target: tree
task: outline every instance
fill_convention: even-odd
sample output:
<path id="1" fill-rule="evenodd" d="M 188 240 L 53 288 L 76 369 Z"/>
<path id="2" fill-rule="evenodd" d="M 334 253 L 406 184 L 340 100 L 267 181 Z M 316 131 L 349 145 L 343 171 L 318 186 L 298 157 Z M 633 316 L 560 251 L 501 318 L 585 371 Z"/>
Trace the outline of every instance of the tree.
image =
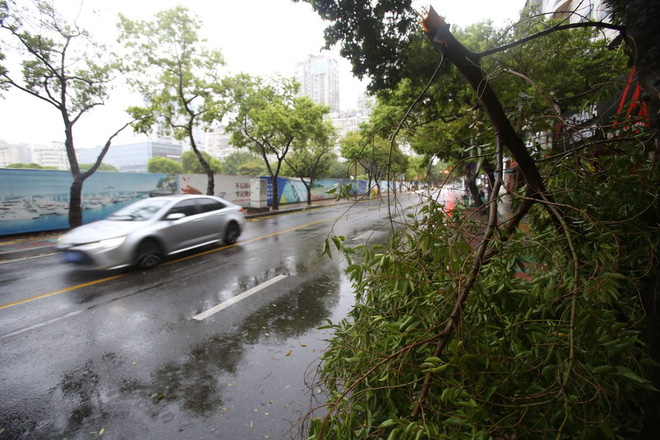
<path id="1" fill-rule="evenodd" d="M 367 174 L 368 182 L 367 191 L 370 193 L 372 189 L 372 183 L 378 188 L 382 180 L 389 176 L 388 180 L 392 180 L 405 171 L 408 161 L 399 148 L 377 134 L 372 135 L 373 131 L 369 126 L 363 126 L 359 132 L 349 132 L 341 141 L 341 153 L 343 157 L 355 163 L 359 164 Z"/>
<path id="2" fill-rule="evenodd" d="M 147 105 L 143 107 L 133 107 L 129 109 L 132 114 L 146 118 L 135 128 L 141 132 L 150 132 L 157 120 L 174 133 L 175 138 L 187 140 L 201 165 L 202 173 L 207 175 L 207 194 L 214 195 L 214 171 L 198 147 L 195 132 L 198 127 L 209 128 L 214 122 L 222 120 L 227 107 L 223 99 L 223 88 L 218 69 L 225 64 L 219 51 L 206 48 L 197 33 L 201 20 L 183 7 L 179 6 L 173 9 L 159 12 L 154 21 L 133 21 L 120 14 L 120 39 L 131 52 L 131 62 L 128 67 L 134 72 L 131 83 L 144 97 Z"/>
<path id="3" fill-rule="evenodd" d="M 234 151 L 226 157 L 224 161 L 222 162 L 224 173 L 228 175 L 243 175 L 258 176 L 267 174 L 267 170 L 262 160 L 253 153 L 245 151 Z"/>
<path id="4" fill-rule="evenodd" d="M 169 158 L 158 156 L 149 160 L 147 167 L 147 171 L 150 173 L 157 173 L 178 174 L 182 174 L 182 164 L 179 162 Z"/>
<path id="5" fill-rule="evenodd" d="M 351 174 L 349 171 L 350 162 L 340 162 L 339 158 L 335 153 L 329 154 L 327 171 L 319 176 L 321 177 L 328 178 L 339 178 L 343 179 L 348 178 Z"/>
<path id="6" fill-rule="evenodd" d="M 24 163 L 12 163 L 14 164 L 10 164 L 5 168 L 20 169 L 57 169 L 56 167 L 52 167 L 52 166 L 45 167 L 35 163 L 26 164 Z"/>
<path id="7" fill-rule="evenodd" d="M 313 133 L 305 142 L 296 146 L 291 154 L 284 159 L 286 163 L 297 177 L 301 180 L 307 191 L 307 204 L 312 205 L 312 189 L 315 181 L 325 173 L 330 165 L 330 155 L 334 141 L 334 128 L 330 122 L 323 119 L 324 115 L 329 113 L 329 108 L 325 106 L 319 106 L 310 101 L 306 103 L 311 108 L 307 111 L 303 110 L 304 115 L 317 115 L 311 118 L 307 126 L 309 131 Z"/>
<path id="8" fill-rule="evenodd" d="M 325 31 L 326 49 L 340 43 L 340 55 L 351 61 L 354 75 L 361 79 L 367 76 L 371 81 L 369 87 L 371 91 L 394 87 L 405 74 L 404 70 L 415 63 L 409 62 L 412 52 L 408 50 L 411 43 L 423 40 L 418 32 L 411 32 L 418 27 L 418 15 L 411 6 L 411 0 L 393 0 L 370 2 L 361 1 L 349 2 L 338 0 L 302 0 L 310 5 L 329 24 Z"/>
<path id="9" fill-rule="evenodd" d="M 3 44 L 5 48 L 17 46 L 18 55 L 22 58 L 22 76 L 12 73 L 6 68 L 0 68 L 0 88 L 12 87 L 51 105 L 62 119 L 65 136 L 65 146 L 73 181 L 70 188 L 69 203 L 69 226 L 73 228 L 82 224 L 81 196 L 84 181 L 98 169 L 114 138 L 132 123 L 128 122 L 108 137 L 94 165 L 86 171 L 81 170 L 76 156 L 74 130 L 75 124 L 95 108 L 104 104 L 108 96 L 117 66 L 114 61 L 109 61 L 110 56 L 106 48 L 96 43 L 88 32 L 79 27 L 76 23 L 69 23 L 46 1 L 33 1 L 33 10 L 25 15 L 6 0 L 0 0 L 0 29 L 3 33 Z"/>
<path id="10" fill-rule="evenodd" d="M 426 156 L 416 156 L 409 158 L 408 165 L 405 174 L 405 179 L 410 182 L 425 182 L 430 184 L 439 186 L 442 185 L 448 176 L 444 173 L 447 169 L 446 165 L 440 162 L 434 163 L 434 158 Z"/>
<path id="11" fill-rule="evenodd" d="M 97 171 L 112 172 L 119 172 L 119 170 L 114 166 L 109 164 L 105 164 L 103 163 L 98 166 Z M 91 169 L 94 165 L 95 164 L 80 164 L 80 169 L 83 171 Z"/>
<path id="12" fill-rule="evenodd" d="M 342 23 L 331 26 L 328 39 L 341 43 L 355 59 L 355 65 L 367 65 L 379 79 L 395 73 L 400 80 L 379 91 L 387 96 L 411 96 L 406 105 L 390 107 L 401 119 L 381 129 L 398 137 L 402 127 L 427 152 L 449 151 L 456 160 L 490 161 L 493 171 L 487 221 L 475 221 L 460 209 L 447 214 L 444 207 L 431 200 L 424 208 L 424 216 L 393 238 L 391 247 L 383 251 L 364 249 L 359 257 L 338 236 L 326 241 L 345 251 L 357 299 L 349 319 L 333 325 L 336 336 L 324 358 L 322 377 L 329 391 L 328 414 L 311 424 L 311 438 L 654 438 L 657 432 L 658 373 L 657 318 L 659 237 L 654 229 L 660 219 L 657 197 L 660 173 L 653 154 L 655 131 L 620 114 L 617 127 L 608 118 L 590 117 L 582 127 L 561 112 L 614 98 L 625 72 L 620 51 L 610 48 L 585 28 L 624 29 L 607 23 L 564 23 L 537 21 L 530 16 L 490 48 L 468 50 L 464 44 L 478 39 L 476 33 L 459 40 L 448 24 L 431 9 L 424 21 L 424 34 L 436 51 L 434 73 L 425 77 L 405 76 L 427 62 L 410 65 L 406 60 L 433 56 L 427 51 L 412 51 L 417 36 L 380 33 L 370 20 L 397 18 L 410 2 L 386 1 L 352 4 L 330 0 L 315 0 L 312 5 L 324 14 L 334 14 Z M 514 216 L 498 220 L 505 154 L 515 160 L 525 179 L 513 195 Z M 396 47 L 384 57 L 382 47 Z M 434 137 L 444 142 L 433 148 Z M 658 20 L 651 13 L 644 21 Z M 453 99 L 442 99 L 450 91 Z"/>
<path id="13" fill-rule="evenodd" d="M 198 160 L 198 155 L 191 150 L 189 150 L 183 153 L 181 166 L 182 168 L 182 172 L 188 174 L 205 174 L 206 172 L 202 166 L 201 161 Z M 221 162 L 216 158 L 211 156 L 206 152 L 202 151 L 200 154 L 211 170 L 212 173 L 217 174 L 221 174 L 223 171 Z"/>
<path id="14" fill-rule="evenodd" d="M 279 78 L 268 81 L 257 77 L 241 74 L 229 80 L 227 88 L 231 90 L 234 115 L 229 124 L 227 130 L 232 133 L 232 144 L 239 148 L 248 148 L 263 159 L 272 182 L 272 210 L 279 209 L 279 197 L 277 181 L 285 158 L 295 144 L 303 145 L 315 135 L 316 128 L 326 110 L 314 105 L 309 98 L 296 96 L 298 85 L 294 80 Z"/>

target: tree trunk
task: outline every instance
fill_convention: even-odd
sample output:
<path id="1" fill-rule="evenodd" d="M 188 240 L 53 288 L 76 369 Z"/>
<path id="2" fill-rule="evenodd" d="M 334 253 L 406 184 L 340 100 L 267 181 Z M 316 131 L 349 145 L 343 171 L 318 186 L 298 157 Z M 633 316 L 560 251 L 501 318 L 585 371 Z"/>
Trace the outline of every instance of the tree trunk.
<path id="1" fill-rule="evenodd" d="M 309 179 L 309 184 L 308 184 L 301 178 L 302 181 L 306 188 L 307 194 L 307 205 L 310 206 L 312 205 L 312 194 L 311 192 L 314 180 L 312 176 L 316 173 L 313 171 L 312 172 Z"/>
<path id="2" fill-rule="evenodd" d="M 486 196 L 486 200 L 491 200 L 491 193 L 494 187 L 495 183 L 495 176 L 496 170 L 494 166 L 490 162 L 488 159 L 483 159 L 483 168 L 488 178 L 488 184 Z M 503 177 L 501 181 L 504 181 Z"/>
<path id="3" fill-rule="evenodd" d="M 484 210 L 484 204 L 479 194 L 479 190 L 476 184 L 477 176 L 477 172 L 470 174 L 468 181 L 468 188 L 474 202 L 475 209 Z"/>
<path id="4" fill-rule="evenodd" d="M 193 151 L 204 169 L 207 176 L 207 188 L 206 195 L 214 195 L 214 176 L 213 172 L 208 163 L 204 158 L 201 153 L 198 149 L 194 140 L 191 135 L 190 139 Z"/>
<path id="5" fill-rule="evenodd" d="M 459 42 L 455 38 L 449 30 L 449 25 L 445 23 L 443 18 L 431 7 L 428 14 L 423 23 L 428 37 L 445 58 L 454 64 L 459 71 L 468 81 L 476 93 L 492 125 L 517 162 L 520 169 L 527 183 L 533 190 L 533 196 L 537 198 L 539 194 L 545 194 L 549 198 L 545 191 L 545 186 L 539 171 L 521 138 L 516 133 L 505 113 L 500 102 L 490 84 L 479 62 L 479 57 L 467 49 Z"/>
<path id="6" fill-rule="evenodd" d="M 75 174 L 70 188 L 69 205 L 69 227 L 74 228 L 82 225 L 83 220 L 82 217 L 82 194 L 83 180 L 82 176 L 79 172 L 76 176 Z"/>
<path id="7" fill-rule="evenodd" d="M 210 169 L 206 170 L 207 176 L 207 195 L 214 195 L 214 176 L 213 171 L 209 168 Z"/>
<path id="8" fill-rule="evenodd" d="M 272 188 L 272 200 L 271 209 L 274 210 L 279 210 L 279 193 L 278 189 L 277 178 L 278 176 L 275 174 L 271 174 Z"/>
<path id="9" fill-rule="evenodd" d="M 74 228 L 82 225 L 82 190 L 84 179 L 83 172 L 81 174 L 75 150 L 73 140 L 73 125 L 70 121 L 66 111 L 61 111 L 65 127 L 65 147 L 73 180 L 70 188 L 69 203 L 69 228 Z"/>

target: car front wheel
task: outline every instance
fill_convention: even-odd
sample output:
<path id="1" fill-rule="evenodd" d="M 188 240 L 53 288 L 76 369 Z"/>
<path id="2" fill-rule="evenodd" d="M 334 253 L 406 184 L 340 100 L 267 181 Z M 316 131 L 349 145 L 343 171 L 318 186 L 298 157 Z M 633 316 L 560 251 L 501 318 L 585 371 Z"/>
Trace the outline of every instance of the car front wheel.
<path id="1" fill-rule="evenodd" d="M 162 249 L 158 242 L 152 239 L 148 239 L 141 242 L 136 253 L 136 265 L 141 269 L 147 269 L 156 266 L 162 261 L 163 255 Z"/>

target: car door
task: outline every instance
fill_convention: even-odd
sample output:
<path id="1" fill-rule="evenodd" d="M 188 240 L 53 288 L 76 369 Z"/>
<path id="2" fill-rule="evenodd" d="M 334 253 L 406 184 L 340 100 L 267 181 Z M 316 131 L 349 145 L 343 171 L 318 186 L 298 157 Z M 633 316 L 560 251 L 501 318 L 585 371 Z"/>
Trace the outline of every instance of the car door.
<path id="1" fill-rule="evenodd" d="M 209 198 L 201 198 L 197 199 L 200 209 L 200 216 L 204 218 L 203 226 L 204 226 L 205 241 L 220 240 L 224 235 L 226 225 L 225 206 L 223 203 L 216 199 L 208 197 Z"/>
<path id="2" fill-rule="evenodd" d="M 180 251 L 197 245 L 200 241 L 200 228 L 199 226 L 203 219 L 199 216 L 199 205 L 195 199 L 186 199 L 177 203 L 165 214 L 164 218 L 172 214 L 184 214 L 184 217 L 176 220 L 172 220 L 170 225 L 163 232 L 163 239 L 167 244 L 169 253 Z"/>

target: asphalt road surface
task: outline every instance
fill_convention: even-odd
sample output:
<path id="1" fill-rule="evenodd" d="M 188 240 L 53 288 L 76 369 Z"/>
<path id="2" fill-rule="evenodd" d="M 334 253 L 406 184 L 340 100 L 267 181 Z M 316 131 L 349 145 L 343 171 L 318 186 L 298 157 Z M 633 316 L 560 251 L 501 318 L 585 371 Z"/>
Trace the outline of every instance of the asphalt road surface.
<path id="1" fill-rule="evenodd" d="M 298 422 L 324 399 L 321 388 L 315 385 L 318 362 L 331 333 L 318 327 L 343 319 L 353 303 L 352 287 L 344 274 L 345 260 L 335 251 L 332 259 L 321 255 L 324 240 L 330 232 L 345 236 L 348 245 L 385 243 L 391 231 L 390 210 L 380 201 L 367 201 L 353 206 L 346 204 L 250 221 L 237 245 L 213 247 L 172 259 L 151 270 L 95 273 L 79 272 L 61 262 L 57 255 L 0 264 L 0 439 L 278 439 L 299 437 L 302 429 Z M 418 201 L 414 194 L 400 196 L 396 215 L 407 214 Z"/>

